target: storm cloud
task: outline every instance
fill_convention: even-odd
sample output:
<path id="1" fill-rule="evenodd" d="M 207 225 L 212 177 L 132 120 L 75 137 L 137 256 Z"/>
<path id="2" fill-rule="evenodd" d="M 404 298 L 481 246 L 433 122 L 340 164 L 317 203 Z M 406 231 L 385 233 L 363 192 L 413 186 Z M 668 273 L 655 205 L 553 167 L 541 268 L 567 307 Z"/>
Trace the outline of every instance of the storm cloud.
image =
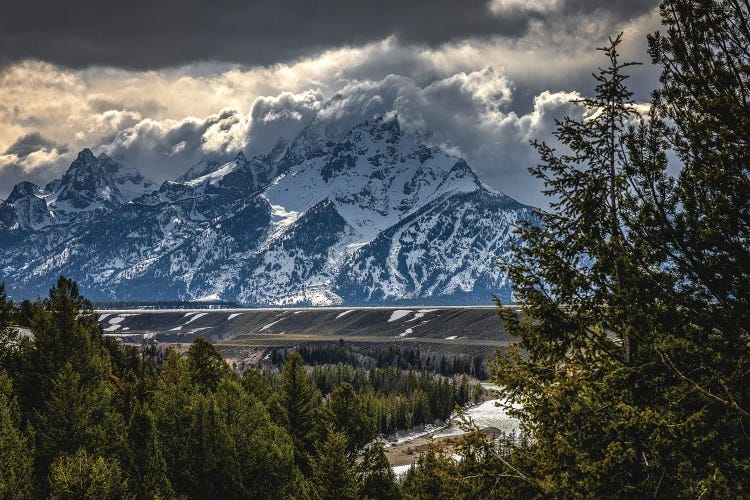
<path id="1" fill-rule="evenodd" d="M 290 61 L 326 50 L 344 46 L 358 46 L 393 36 L 405 45 L 435 47 L 450 42 L 500 37 L 513 40 L 525 36 L 534 25 L 542 24 L 544 30 L 575 31 L 594 29 L 610 33 L 619 25 L 644 14 L 656 6 L 655 0 L 527 0 L 381 0 L 374 2 L 343 0 L 324 0 L 313 2 L 306 0 L 218 0 L 210 2 L 195 0 L 136 0 L 128 2 L 112 2 L 39 0 L 34 2 L 6 2 L 0 22 L 0 65 L 34 58 L 75 69 L 95 65 L 134 69 L 173 67 L 199 61 L 212 61 L 259 65 Z"/>
<path id="2" fill-rule="evenodd" d="M 491 0 L 459 2 L 272 2 L 206 3 L 165 1 L 157 2 L 52 4 L 20 2 L 5 7 L 0 23 L 0 199 L 7 195 L 15 183 L 27 179 L 42 185 L 62 174 L 83 147 L 112 156 L 157 182 L 176 178 L 197 162 L 228 160 L 241 151 L 250 156 L 267 153 L 279 139 L 290 141 L 314 118 L 339 136 L 358 123 L 377 115 L 397 114 L 403 128 L 468 161 L 483 181 L 528 204 L 543 205 L 540 187 L 526 170 L 538 160 L 528 141 L 532 139 L 553 140 L 554 119 L 585 112 L 571 101 L 594 90 L 591 72 L 604 62 L 596 48 L 606 43 L 607 36 L 623 31 L 622 60 L 648 61 L 644 35 L 660 27 L 654 1 L 534 0 Z M 647 101 L 658 71 L 647 64 L 633 69 L 634 98 Z"/>

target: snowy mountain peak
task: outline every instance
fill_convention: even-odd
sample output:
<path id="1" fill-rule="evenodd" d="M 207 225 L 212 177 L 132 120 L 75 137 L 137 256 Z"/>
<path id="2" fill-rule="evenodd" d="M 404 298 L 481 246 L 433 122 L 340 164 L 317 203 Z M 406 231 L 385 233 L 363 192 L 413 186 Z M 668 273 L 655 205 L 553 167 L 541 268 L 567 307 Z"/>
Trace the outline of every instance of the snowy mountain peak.
<path id="1" fill-rule="evenodd" d="M 50 209 L 61 220 L 65 220 L 73 214 L 89 212 L 103 208 L 110 209 L 124 204 L 141 195 L 154 189 L 154 184 L 142 176 L 135 168 L 123 166 L 105 154 L 95 156 L 91 150 L 87 148 L 80 152 L 62 177 L 49 183 L 44 190 L 48 193 L 46 199 Z"/>
<path id="2" fill-rule="evenodd" d="M 289 144 L 281 139 L 267 154 L 249 158 L 242 152 L 224 162 L 202 161 L 179 178 L 144 194 L 148 180 L 106 156 L 83 150 L 63 177 L 42 190 L 30 183 L 15 187 L 12 202 L 0 204 L 0 239 L 10 242 L 0 259 L 6 282 L 14 293 L 35 296 L 60 273 L 75 278 L 95 300 L 169 300 L 217 297 L 250 305 L 429 303 L 490 303 L 493 292 L 508 300 L 511 286 L 506 275 L 494 265 L 498 256 L 507 255 L 516 238 L 511 228 L 522 220 L 534 219 L 531 209 L 482 184 L 466 162 L 428 143 L 429 137 L 404 130 L 394 113 L 357 123 L 335 119 L 335 109 L 325 109 L 327 115 L 314 118 Z"/>
<path id="3" fill-rule="evenodd" d="M 35 184 L 31 182 L 27 181 L 22 181 L 14 186 L 14 187 L 10 194 L 6 200 L 6 203 L 11 204 L 16 202 L 21 199 L 31 196 L 40 196 L 42 193 L 41 189 Z"/>

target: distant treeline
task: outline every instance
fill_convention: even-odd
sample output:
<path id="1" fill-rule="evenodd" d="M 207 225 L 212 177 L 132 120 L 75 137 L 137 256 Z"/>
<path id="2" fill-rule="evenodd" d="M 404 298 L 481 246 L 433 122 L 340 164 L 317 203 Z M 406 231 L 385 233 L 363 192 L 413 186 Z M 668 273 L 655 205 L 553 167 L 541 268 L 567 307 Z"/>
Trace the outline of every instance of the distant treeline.
<path id="1" fill-rule="evenodd" d="M 405 370 L 427 371 L 447 377 L 466 374 L 480 380 L 487 380 L 489 376 L 489 369 L 486 356 L 477 355 L 437 353 L 428 349 L 394 346 L 360 347 L 339 339 L 338 344 L 325 344 L 303 345 L 295 349 L 309 365 L 335 364 L 342 363 L 365 368 L 376 367 L 395 367 Z M 279 366 L 285 362 L 288 349 L 272 348 L 269 354 L 269 360 L 272 366 Z"/>

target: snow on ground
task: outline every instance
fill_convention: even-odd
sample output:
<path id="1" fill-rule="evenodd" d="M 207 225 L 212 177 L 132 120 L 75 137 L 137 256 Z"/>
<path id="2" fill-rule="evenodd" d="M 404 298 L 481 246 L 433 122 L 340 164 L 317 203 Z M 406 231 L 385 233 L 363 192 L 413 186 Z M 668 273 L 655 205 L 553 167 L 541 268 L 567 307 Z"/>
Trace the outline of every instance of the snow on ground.
<path id="1" fill-rule="evenodd" d="M 16 327 L 16 330 L 21 337 L 33 337 L 33 334 L 29 328 L 21 327 Z"/>
<path id="2" fill-rule="evenodd" d="M 405 320 L 408 322 L 414 321 L 418 320 L 422 318 L 427 314 L 431 312 L 437 311 L 437 309 L 419 309 L 414 315 L 411 319 Z"/>
<path id="3" fill-rule="evenodd" d="M 400 479 L 407 474 L 409 470 L 412 466 L 410 463 L 409 465 L 405 465 L 392 467 L 392 469 L 397 479 Z"/>
<path id="4" fill-rule="evenodd" d="M 454 340 L 458 337 L 455 335 L 451 336 L 449 336 L 444 339 L 448 340 Z"/>
<path id="5" fill-rule="evenodd" d="M 464 416 L 470 418 L 477 427 L 481 429 L 493 427 L 507 433 L 518 430 L 518 420 L 508 415 L 502 399 L 494 399 L 485 401 L 478 405 L 468 408 L 463 412 Z M 436 438 L 463 434 L 464 432 L 459 426 L 459 416 L 455 413 L 451 415 L 450 421 L 447 425 L 439 426 L 428 425 L 421 429 L 401 435 L 386 444 L 389 446 L 407 443 L 421 437 L 432 436 Z M 484 388 L 491 391 L 496 391 L 500 389 L 497 385 L 490 383 L 481 383 Z"/>
<path id="6" fill-rule="evenodd" d="M 465 416 L 470 418 L 477 427 L 481 429 L 492 427 L 496 428 L 503 432 L 508 433 L 518 430 L 518 420 L 509 416 L 499 399 L 494 399 L 483 402 L 479 405 L 469 409 L 464 412 Z M 450 436 L 460 435 L 465 432 L 458 426 L 458 422 L 454 418 L 449 426 L 434 435 L 435 438 Z"/>
<path id="7" fill-rule="evenodd" d="M 413 333 L 413 329 L 412 328 L 408 328 L 402 333 L 397 336 L 400 337 L 404 337 Z"/>
<path id="8" fill-rule="evenodd" d="M 352 310 L 347 310 L 337 315 L 335 319 L 339 319 L 352 312 L 354 311 Z"/>
<path id="9" fill-rule="evenodd" d="M 135 316 L 138 314 L 118 314 L 118 315 L 110 319 L 109 319 L 108 323 L 111 325 L 118 324 L 125 320 L 127 317 L 131 316 Z"/>
<path id="10" fill-rule="evenodd" d="M 198 314 L 194 314 L 185 324 L 186 325 L 200 318 L 201 317 L 205 316 L 209 313 L 196 313 Z"/>
<path id="11" fill-rule="evenodd" d="M 228 316 L 227 320 L 231 320 L 236 317 L 242 314 L 243 313 L 233 313 Z"/>
<path id="12" fill-rule="evenodd" d="M 260 329 L 260 331 L 264 331 L 266 330 L 277 323 L 279 323 L 283 319 L 285 318 L 282 318 L 278 320 L 270 323 L 264 326 Z"/>
<path id="13" fill-rule="evenodd" d="M 118 324 L 120 322 L 116 322 L 118 323 L 112 324 L 106 328 L 103 329 L 103 331 L 107 332 L 111 332 L 119 329 L 121 326 L 122 325 Z"/>
<path id="14" fill-rule="evenodd" d="M 396 321 L 412 313 L 412 311 L 410 310 L 394 310 L 388 322 L 391 322 Z"/>
<path id="15" fill-rule="evenodd" d="M 168 331 L 180 331 L 182 329 L 182 325 L 178 326 L 174 328 L 172 328 Z"/>

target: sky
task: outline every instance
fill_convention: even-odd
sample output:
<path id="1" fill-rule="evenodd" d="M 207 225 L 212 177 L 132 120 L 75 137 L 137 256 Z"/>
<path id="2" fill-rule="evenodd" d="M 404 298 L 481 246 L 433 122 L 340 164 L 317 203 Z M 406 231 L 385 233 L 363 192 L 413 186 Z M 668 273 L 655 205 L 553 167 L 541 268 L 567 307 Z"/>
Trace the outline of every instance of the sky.
<path id="1" fill-rule="evenodd" d="M 592 72 L 606 62 L 596 48 L 606 44 L 607 37 L 623 31 L 622 60 L 644 62 L 631 70 L 630 86 L 637 100 L 647 101 L 657 83 L 658 69 L 649 64 L 645 35 L 659 29 L 657 2 L 650 0 L 360 0 L 220 0 L 211 2 L 192 0 L 139 0 L 124 2 L 38 0 L 34 2 L 8 2 L 0 19 L 0 198 L 5 198 L 17 181 L 28 180 L 43 185 L 63 174 L 79 150 L 87 147 L 137 168 L 156 183 L 175 178 L 199 161 L 229 159 L 241 151 L 249 155 L 266 153 L 281 138 L 289 142 L 314 117 L 352 124 L 386 112 L 395 112 L 405 130 L 422 133 L 429 142 L 465 159 L 484 182 L 522 202 L 544 207 L 540 184 L 526 170 L 539 160 L 529 141 L 536 139 L 554 143 L 555 120 L 585 113 L 573 100 L 593 92 Z"/>

